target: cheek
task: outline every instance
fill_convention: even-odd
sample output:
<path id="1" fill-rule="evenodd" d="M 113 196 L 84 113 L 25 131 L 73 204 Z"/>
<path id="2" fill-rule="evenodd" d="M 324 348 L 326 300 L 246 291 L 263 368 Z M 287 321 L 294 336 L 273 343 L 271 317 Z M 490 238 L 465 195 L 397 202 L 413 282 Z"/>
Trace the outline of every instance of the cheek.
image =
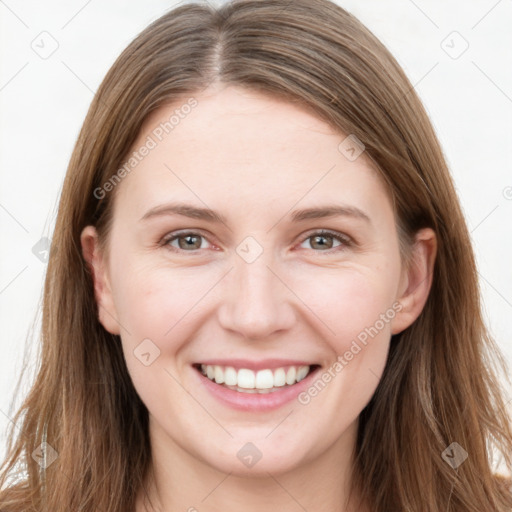
<path id="1" fill-rule="evenodd" d="M 316 316 L 315 325 L 338 355 L 349 349 L 352 341 L 358 339 L 363 339 L 370 329 L 372 337 L 376 336 L 375 329 L 385 337 L 390 333 L 390 321 L 394 315 L 393 303 L 396 297 L 397 275 L 396 269 L 387 268 L 384 270 L 378 267 L 359 267 L 354 266 L 330 271 L 316 271 L 307 276 L 303 275 L 293 283 L 293 288 L 299 297 L 304 297 L 304 305 Z"/>
<path id="2" fill-rule="evenodd" d="M 153 267 L 145 267 L 135 263 L 126 265 L 122 275 L 119 268 L 115 297 L 116 309 L 121 321 L 126 323 L 126 329 L 135 337 L 143 336 L 155 340 L 162 340 L 171 337 L 171 332 L 189 312 L 193 314 L 192 308 L 205 293 L 209 286 L 207 276 L 203 274 L 203 278 L 194 277 L 193 269 L 164 269 Z"/>
<path id="3" fill-rule="evenodd" d="M 323 334 L 322 341 L 330 350 L 331 356 L 325 367 L 308 388 L 298 397 L 298 401 L 310 417 L 322 417 L 324 422 L 332 427 L 331 433 L 326 435 L 325 441 L 329 440 L 355 420 L 374 394 L 385 366 L 389 347 L 392 320 L 396 314 L 395 294 L 397 273 L 390 268 L 388 272 L 383 272 L 378 269 L 372 270 L 368 267 L 357 269 L 345 269 L 329 276 L 318 275 L 316 279 L 310 281 L 307 305 L 318 317 L 316 324 Z M 298 293 L 305 293 L 305 287 Z"/>
<path id="4" fill-rule="evenodd" d="M 183 389 L 172 376 L 177 376 L 176 369 L 177 357 L 182 346 L 188 342 L 195 315 L 201 312 L 199 300 L 212 285 L 207 279 L 197 279 L 191 271 L 142 266 L 136 261 L 131 263 L 126 261 L 117 270 L 117 283 L 115 297 L 117 316 L 124 328 L 121 335 L 126 364 L 138 394 L 150 410 L 158 410 L 163 404 L 173 402 L 176 410 L 191 404 L 189 398 L 183 395 Z"/>

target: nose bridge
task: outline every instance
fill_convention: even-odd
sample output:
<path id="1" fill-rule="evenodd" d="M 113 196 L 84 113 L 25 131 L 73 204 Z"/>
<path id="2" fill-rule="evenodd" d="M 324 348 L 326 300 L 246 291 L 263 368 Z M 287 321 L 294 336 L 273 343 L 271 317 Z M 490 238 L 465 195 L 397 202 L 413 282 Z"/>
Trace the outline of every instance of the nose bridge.
<path id="1" fill-rule="evenodd" d="M 230 279 L 224 284 L 227 288 L 222 300 L 220 320 L 223 327 L 230 330 L 237 331 L 245 337 L 254 339 L 268 337 L 276 331 L 287 329 L 293 325 L 294 319 L 293 308 L 290 302 L 290 294 L 284 285 L 271 269 L 274 265 L 271 250 L 262 251 L 255 257 L 255 247 L 249 245 L 249 253 L 252 257 L 246 257 L 244 252 L 234 255 L 234 267 L 230 275 Z M 237 252 L 247 247 L 242 244 L 237 248 Z"/>

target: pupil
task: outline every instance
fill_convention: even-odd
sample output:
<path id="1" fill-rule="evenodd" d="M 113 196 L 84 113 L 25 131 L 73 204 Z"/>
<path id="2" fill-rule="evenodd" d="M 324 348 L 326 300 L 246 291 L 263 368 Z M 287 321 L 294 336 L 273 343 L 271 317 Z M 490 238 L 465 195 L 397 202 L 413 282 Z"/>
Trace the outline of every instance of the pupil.
<path id="1" fill-rule="evenodd" d="M 196 239 L 196 240 L 200 237 L 196 236 L 189 235 L 182 237 L 180 239 L 180 248 L 189 248 L 193 246 L 194 244 L 194 242 L 189 243 L 190 241 Z M 185 239 L 186 241 L 185 243 L 181 243 L 181 239 L 182 240 Z"/>
<path id="2" fill-rule="evenodd" d="M 332 241 L 331 237 L 327 237 L 322 235 L 323 236 L 314 236 L 314 244 L 315 244 L 320 240 L 322 240 L 331 239 L 331 243 L 324 244 L 320 244 L 320 247 L 325 248 L 325 247 L 330 248 L 332 247 Z"/>

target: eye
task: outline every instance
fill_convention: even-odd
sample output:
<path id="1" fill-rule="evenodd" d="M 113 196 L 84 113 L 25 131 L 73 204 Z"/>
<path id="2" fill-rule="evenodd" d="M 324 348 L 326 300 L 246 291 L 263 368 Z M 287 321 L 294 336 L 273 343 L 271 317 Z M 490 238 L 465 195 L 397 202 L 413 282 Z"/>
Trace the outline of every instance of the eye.
<path id="1" fill-rule="evenodd" d="M 350 246 L 352 242 L 350 238 L 342 233 L 321 230 L 312 233 L 305 238 L 301 245 L 310 240 L 310 248 L 314 249 L 318 252 L 326 252 Z M 172 233 L 163 238 L 160 244 L 176 252 L 184 251 L 185 252 L 192 252 L 207 248 L 203 246 L 202 241 L 207 240 L 205 236 L 197 232 L 187 231 L 189 232 Z M 338 241 L 338 245 L 334 245 L 334 241 Z"/>
<path id="2" fill-rule="evenodd" d="M 351 239 L 345 235 L 341 233 L 321 230 L 317 232 L 311 233 L 302 243 L 311 240 L 310 247 L 314 249 L 320 249 L 316 252 L 326 252 L 333 248 L 336 249 L 345 247 L 351 245 Z M 338 241 L 340 245 L 333 246 L 334 240 Z"/>
<path id="3" fill-rule="evenodd" d="M 191 252 L 197 250 L 203 249 L 202 244 L 202 239 L 207 240 L 204 236 L 198 233 L 194 232 L 184 232 L 178 233 L 165 237 L 162 241 L 162 245 L 169 246 L 173 250 L 178 251 L 182 251 Z M 177 242 L 177 246 L 172 244 L 173 242 Z"/>

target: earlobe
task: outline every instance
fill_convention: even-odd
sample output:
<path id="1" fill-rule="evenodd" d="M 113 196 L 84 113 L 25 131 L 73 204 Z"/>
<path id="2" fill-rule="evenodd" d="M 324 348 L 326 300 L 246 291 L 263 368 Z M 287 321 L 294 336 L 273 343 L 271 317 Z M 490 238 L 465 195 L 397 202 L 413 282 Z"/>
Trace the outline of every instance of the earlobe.
<path id="1" fill-rule="evenodd" d="M 435 233 L 431 228 L 425 228 L 418 231 L 415 237 L 414 245 L 411 252 L 409 268 L 404 269 L 404 273 L 397 300 L 401 303 L 401 311 L 393 318 L 391 334 L 396 334 L 400 333 L 408 327 L 417 319 L 424 307 L 430 291 L 432 283 L 434 266 L 437 250 L 437 241 Z"/>
<path id="2" fill-rule="evenodd" d="M 95 227 L 90 225 L 83 229 L 80 237 L 83 255 L 90 272 L 93 281 L 95 298 L 98 305 L 98 319 L 105 329 L 112 334 L 120 334 L 119 324 L 116 320 L 117 316 L 114 301 L 106 267 L 106 263 L 100 251 L 98 241 L 98 235 Z"/>

